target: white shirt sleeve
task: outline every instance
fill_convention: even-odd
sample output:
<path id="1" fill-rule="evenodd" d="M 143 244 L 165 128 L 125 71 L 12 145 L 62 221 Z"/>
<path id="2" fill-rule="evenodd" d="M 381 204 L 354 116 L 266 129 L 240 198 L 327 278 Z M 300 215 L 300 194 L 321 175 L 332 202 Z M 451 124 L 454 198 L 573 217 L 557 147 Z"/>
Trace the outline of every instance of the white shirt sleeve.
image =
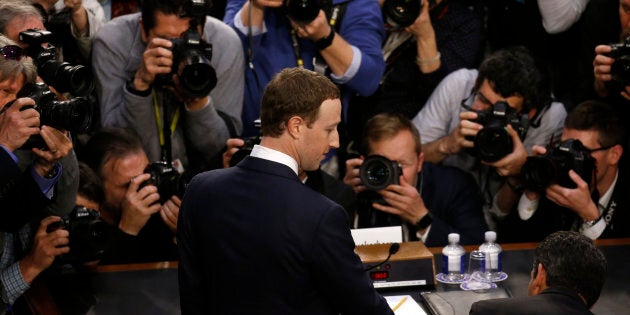
<path id="1" fill-rule="evenodd" d="M 553 34 L 559 33 L 565 31 L 571 27 L 574 23 L 578 21 L 589 0 L 538 0 L 538 5 L 543 21 L 543 26 L 548 33 Z"/>

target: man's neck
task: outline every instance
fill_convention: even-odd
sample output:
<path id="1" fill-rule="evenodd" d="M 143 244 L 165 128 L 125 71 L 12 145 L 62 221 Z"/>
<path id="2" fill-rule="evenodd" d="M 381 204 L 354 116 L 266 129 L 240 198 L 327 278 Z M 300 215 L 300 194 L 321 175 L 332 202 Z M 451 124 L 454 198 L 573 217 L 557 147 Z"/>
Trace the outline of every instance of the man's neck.
<path id="1" fill-rule="evenodd" d="M 609 190 L 613 183 L 616 177 L 617 177 L 618 169 L 617 167 L 611 167 L 603 178 L 597 182 L 597 189 L 598 191 L 600 196 L 602 196 Z"/>

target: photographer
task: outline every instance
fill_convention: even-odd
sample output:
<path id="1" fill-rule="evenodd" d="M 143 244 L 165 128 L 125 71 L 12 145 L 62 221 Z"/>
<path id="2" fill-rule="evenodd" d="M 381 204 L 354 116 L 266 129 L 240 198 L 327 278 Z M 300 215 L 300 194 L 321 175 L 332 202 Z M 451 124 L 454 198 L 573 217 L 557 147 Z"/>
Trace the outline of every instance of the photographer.
<path id="1" fill-rule="evenodd" d="M 205 15 L 208 5 L 204 1 L 203 8 L 196 7 L 200 4 L 191 0 L 142 0 L 142 13 L 121 16 L 108 23 L 99 31 L 94 40 L 92 64 L 96 78 L 96 90 L 100 104 L 102 125 L 134 129 L 140 137 L 150 161 L 173 161 L 179 170 L 185 169 L 199 171 L 210 167 L 214 157 L 220 153 L 231 130 L 239 131 L 241 127 L 240 116 L 242 107 L 244 62 L 242 49 L 236 33 L 221 21 Z"/>
<path id="2" fill-rule="evenodd" d="M 69 197 L 76 198 L 76 184 L 72 183 L 73 170 L 76 166 L 71 142 L 63 132 L 47 126 L 40 127 L 38 111 L 32 108 L 35 104 L 33 100 L 28 98 L 15 99 L 18 92 L 26 82 L 34 82 L 36 76 L 35 67 L 22 53 L 21 49 L 8 39 L 0 34 L 0 45 L 3 55 L 0 59 L 0 90 L 4 92 L 0 96 L 0 199 L 3 211 L 0 227 L 0 248 L 2 258 L 0 262 L 0 283 L 2 294 L 2 312 L 27 290 L 30 284 L 40 273 L 51 265 L 55 256 L 68 252 L 68 237 L 67 232 L 46 232 L 48 225 L 61 219 L 52 215 L 41 220 L 49 211 L 64 216 L 72 207 L 65 204 Z M 33 148 L 32 152 L 25 150 L 17 150 L 34 135 L 40 135 L 50 149 L 44 150 Z M 36 222 L 40 220 L 39 225 L 31 226 L 30 222 Z M 32 230 L 38 231 L 32 234 Z"/>
<path id="3" fill-rule="evenodd" d="M 177 260 L 177 255 L 174 240 L 181 200 L 175 194 L 160 204 L 161 197 L 155 185 L 145 184 L 152 176 L 145 172 L 149 160 L 137 135 L 121 128 L 105 128 L 94 134 L 86 144 L 81 160 L 91 167 L 101 177 L 105 198 L 100 211 L 102 219 L 117 228 L 110 247 L 104 254 L 100 264 Z"/>
<path id="4" fill-rule="evenodd" d="M 546 145 L 560 131 L 566 112 L 561 103 L 552 102 L 549 87 L 543 73 L 538 69 L 533 58 L 525 48 L 515 47 L 498 51 L 485 58 L 478 70 L 464 69 L 453 72 L 440 83 L 423 108 L 413 120 L 423 138 L 423 151 L 427 161 L 458 167 L 472 174 L 478 183 L 484 198 L 484 214 L 490 229 L 496 229 L 496 220 L 505 215 L 495 199 L 495 195 L 504 182 L 505 177 L 518 174 L 527 156 L 526 148 L 531 148 L 533 144 Z M 493 124 L 492 129 L 476 120 L 483 117 Z M 484 158 L 484 154 L 489 154 L 493 160 Z M 497 104 L 501 104 L 501 111 L 497 113 Z M 476 145 L 477 140 L 481 140 L 480 145 Z"/>
<path id="5" fill-rule="evenodd" d="M 245 96 L 242 115 L 244 127 L 243 136 L 256 136 L 258 131 L 253 128 L 253 121 L 260 117 L 260 104 L 264 88 L 274 75 L 284 68 L 297 66 L 317 71 L 328 76 L 342 88 L 342 98 L 345 109 L 350 95 L 355 93 L 366 96 L 372 94 L 377 88 L 385 67 L 380 47 L 384 36 L 382 14 L 376 1 L 335 0 L 331 1 L 319 0 L 302 1 L 288 0 L 228 0 L 224 21 L 237 30 L 250 65 L 247 69 Z M 304 4 L 304 10 L 291 10 L 291 2 L 296 6 Z M 316 66 L 314 59 L 318 57 Z"/>
<path id="6" fill-rule="evenodd" d="M 462 244 L 478 244 L 483 242 L 483 235 L 487 228 L 481 209 L 482 204 L 476 184 L 470 175 L 455 168 L 441 166 L 430 163 L 424 163 L 424 155 L 421 150 L 420 137 L 416 128 L 409 120 L 399 114 L 378 114 L 367 122 L 363 139 L 363 146 L 368 158 L 379 155 L 401 166 L 401 174 L 390 173 L 392 181 L 384 181 L 382 185 L 392 182 L 384 188 L 376 191 L 369 191 L 366 183 L 362 180 L 361 173 L 367 171 L 360 167 L 365 161 L 363 157 L 348 160 L 344 183 L 352 187 L 357 195 L 358 228 L 395 225 L 403 225 L 403 237 L 404 241 L 421 240 L 428 246 L 443 246 L 447 244 L 447 234 L 452 233 L 460 233 Z M 376 169 L 374 173 L 381 174 Z"/>
<path id="7" fill-rule="evenodd" d="M 627 194 L 628 188 L 625 170 L 618 167 L 623 151 L 622 145 L 625 134 L 623 122 L 610 105 L 595 101 L 586 101 L 574 108 L 567 117 L 561 140 L 578 139 L 583 145 L 585 154 L 592 159 L 594 167 L 584 167 L 584 174 L 578 173 L 579 169 L 568 170 L 559 166 L 576 164 L 568 158 L 556 162 L 558 172 L 568 172 L 568 179 L 565 184 L 557 178 L 543 191 L 525 191 L 518 205 L 518 212 L 520 219 L 528 221 L 505 227 L 518 235 L 520 241 L 539 241 L 549 233 L 559 230 L 573 230 L 578 231 L 592 239 L 630 236 L 630 212 L 626 210 L 628 202 Z M 538 146 L 534 146 L 533 152 L 537 157 L 546 154 L 548 149 Z M 537 174 L 542 171 L 538 169 L 532 169 L 532 173 Z M 587 163 L 580 158 L 580 164 Z M 539 176 L 529 176 L 537 180 Z M 528 182 L 522 183 L 526 188 Z M 560 177 L 567 174 L 556 174 Z M 526 234 L 518 233 L 527 230 Z M 592 181 L 588 180 L 592 173 Z"/>
<path id="8" fill-rule="evenodd" d="M 63 60 L 68 61 L 77 62 L 81 61 L 82 64 L 89 60 L 91 52 L 92 40 L 94 36 L 99 29 L 105 22 L 105 15 L 102 5 L 96 0 L 30 0 L 33 4 L 42 14 L 44 18 L 46 29 L 52 31 L 63 50 Z"/>
<path id="9" fill-rule="evenodd" d="M 482 39 L 483 25 L 481 10 L 463 0 L 379 0 L 385 21 L 386 38 L 381 47 L 386 64 L 385 73 L 376 92 L 369 96 L 352 96 L 348 113 L 348 129 L 351 139 L 358 144 L 366 121 L 374 115 L 383 112 L 395 112 L 403 114 L 410 119 L 417 114 L 440 81 L 451 72 L 463 68 L 474 68 L 478 66 L 483 52 L 483 43 Z"/>

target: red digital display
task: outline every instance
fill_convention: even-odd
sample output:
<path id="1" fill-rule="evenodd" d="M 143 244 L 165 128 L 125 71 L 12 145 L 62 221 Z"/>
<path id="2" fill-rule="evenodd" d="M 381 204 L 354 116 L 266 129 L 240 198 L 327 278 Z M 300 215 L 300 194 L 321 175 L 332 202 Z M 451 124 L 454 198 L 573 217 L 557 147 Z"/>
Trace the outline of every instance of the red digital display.
<path id="1" fill-rule="evenodd" d="M 388 271 L 372 271 L 374 272 L 370 272 L 370 278 L 373 280 L 383 280 L 388 278 Z"/>

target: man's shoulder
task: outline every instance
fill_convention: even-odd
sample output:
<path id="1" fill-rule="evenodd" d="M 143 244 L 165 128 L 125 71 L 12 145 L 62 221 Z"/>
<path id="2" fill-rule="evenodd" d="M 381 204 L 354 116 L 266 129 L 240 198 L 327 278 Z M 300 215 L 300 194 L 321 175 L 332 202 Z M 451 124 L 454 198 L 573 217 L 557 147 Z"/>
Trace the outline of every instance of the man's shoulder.
<path id="1" fill-rule="evenodd" d="M 222 45 L 226 44 L 222 41 L 227 40 L 232 41 L 236 41 L 240 44 L 240 39 L 234 29 L 222 21 L 211 16 L 207 16 L 206 21 L 204 27 L 204 33 L 203 35 L 205 40 L 211 43 L 216 41 L 217 44 L 221 43 Z"/>
<path id="2" fill-rule="evenodd" d="M 104 24 L 95 35 L 95 40 L 101 40 L 108 43 L 119 42 L 121 45 L 134 39 L 136 35 L 134 34 L 140 30 L 139 18 L 140 16 L 139 12 L 134 14 L 124 15 L 115 18 Z"/>

